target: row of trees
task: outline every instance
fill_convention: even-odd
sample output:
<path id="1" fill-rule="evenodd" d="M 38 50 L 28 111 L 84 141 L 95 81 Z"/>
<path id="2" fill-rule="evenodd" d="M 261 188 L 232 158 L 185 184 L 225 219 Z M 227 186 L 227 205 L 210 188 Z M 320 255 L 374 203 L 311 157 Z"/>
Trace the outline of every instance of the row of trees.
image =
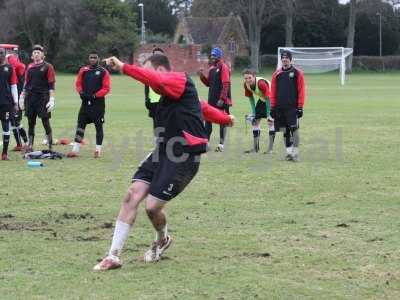
<path id="1" fill-rule="evenodd" d="M 275 53 L 278 46 L 315 47 L 343 46 L 353 48 L 356 55 L 379 55 L 379 19 L 377 13 L 382 16 L 383 55 L 399 54 L 400 36 L 400 11 L 395 11 L 393 5 L 400 2 L 395 0 L 391 1 L 379 0 L 349 0 L 347 5 L 340 4 L 338 0 L 193 0 L 191 11 L 192 16 L 223 16 L 228 14 L 227 7 L 240 15 L 248 27 L 252 66 L 257 69 L 259 53 Z"/>
<path id="2" fill-rule="evenodd" d="M 67 0 L 0 0 L 0 42 L 16 42 L 24 49 L 30 49 L 33 44 L 40 43 L 46 47 L 48 59 L 57 65 L 58 69 L 76 69 L 85 59 L 89 49 L 98 49 L 103 55 L 116 54 L 128 58 L 138 44 L 138 30 L 140 26 L 139 3 L 143 3 L 147 34 L 147 40 L 151 42 L 170 42 L 178 21 L 178 14 L 206 17 L 227 16 L 231 11 L 241 16 L 248 30 L 252 67 L 258 66 L 259 53 L 275 53 L 278 46 L 310 47 L 315 46 L 345 46 L 354 48 L 356 55 L 379 55 L 379 19 L 377 13 L 382 17 L 383 55 L 399 54 L 400 40 L 400 12 L 393 10 L 393 5 L 400 0 L 348 0 L 347 5 L 341 5 L 338 0 Z"/>
<path id="3" fill-rule="evenodd" d="M 130 57 L 137 42 L 137 14 L 128 3 L 112 0 L 54 0 L 50 1 L 44 0 L 0 0 L 0 38 L 0 42 L 16 43 L 26 50 L 26 58 L 29 59 L 29 51 L 34 44 L 42 44 L 47 50 L 47 59 L 55 64 L 59 70 L 67 70 L 74 71 L 86 60 L 88 51 L 96 50 L 103 54 L 113 54 Z"/>

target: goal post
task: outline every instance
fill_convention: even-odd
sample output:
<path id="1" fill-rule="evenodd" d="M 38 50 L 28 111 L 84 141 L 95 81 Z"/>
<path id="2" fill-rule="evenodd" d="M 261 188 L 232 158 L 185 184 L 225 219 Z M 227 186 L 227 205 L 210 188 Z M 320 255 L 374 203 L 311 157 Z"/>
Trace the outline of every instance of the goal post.
<path id="1" fill-rule="evenodd" d="M 293 58 L 293 65 L 298 67 L 306 73 L 321 73 L 330 72 L 335 70 L 339 70 L 340 81 L 343 86 L 345 84 L 346 68 L 346 60 L 353 52 L 353 48 L 335 47 L 278 47 L 277 67 L 281 68 L 281 62 L 280 55 L 283 50 L 287 50 L 291 51 Z"/>

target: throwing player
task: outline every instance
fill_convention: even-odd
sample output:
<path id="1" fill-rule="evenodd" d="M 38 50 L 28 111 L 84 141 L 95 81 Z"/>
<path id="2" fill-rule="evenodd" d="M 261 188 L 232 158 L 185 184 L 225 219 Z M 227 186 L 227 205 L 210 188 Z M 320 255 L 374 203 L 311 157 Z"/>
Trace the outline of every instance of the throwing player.
<path id="1" fill-rule="evenodd" d="M 51 114 L 55 105 L 55 72 L 53 66 L 44 60 L 45 56 L 43 47 L 39 45 L 34 45 L 32 53 L 32 58 L 33 62 L 28 67 L 26 72 L 24 88 L 19 100 L 21 110 L 25 109 L 25 115 L 28 119 L 28 139 L 29 143 L 26 152 L 31 152 L 34 144 L 36 120 L 38 116 L 42 121 L 49 147 L 51 151 L 53 142 L 52 135 L 52 129 L 50 124 Z"/>
<path id="2" fill-rule="evenodd" d="M 144 262 L 155 262 L 159 260 L 164 252 L 170 245 L 172 240 L 168 233 L 167 222 L 165 212 L 166 204 L 172 199 L 181 193 L 194 177 L 199 169 L 200 155 L 205 152 L 208 142 L 203 122 L 203 115 L 209 121 L 217 121 L 222 124 L 233 125 L 233 117 L 199 101 L 196 89 L 191 79 L 184 73 L 170 71 L 170 64 L 166 55 L 154 54 L 145 61 L 142 67 L 124 64 L 116 58 L 112 57 L 106 60 L 107 64 L 127 75 L 149 86 L 161 96 L 154 119 L 156 124 L 157 140 L 157 146 L 141 164 L 133 176 L 132 183 L 122 202 L 121 208 L 117 219 L 111 246 L 108 254 L 93 270 L 102 271 L 118 268 L 122 265 L 120 258 L 123 247 L 136 218 L 139 204 L 146 198 L 146 212 L 156 232 L 156 238 L 149 250 L 144 253 Z"/>
<path id="3" fill-rule="evenodd" d="M 198 74 L 202 82 L 209 88 L 208 99 L 208 103 L 212 106 L 224 111 L 229 114 L 229 107 L 232 106 L 231 93 L 230 72 L 229 68 L 222 59 L 223 55 L 223 51 L 219 48 L 212 48 L 210 59 L 211 57 L 211 65 L 209 69 L 208 76 L 204 75 L 203 71 L 199 70 Z M 226 126 L 220 124 L 220 140 L 219 144 L 215 150 L 217 152 L 224 152 L 224 143 L 226 135 Z M 210 139 L 212 131 L 212 122 L 206 122 L 205 127 L 208 139 Z"/>
<path id="4" fill-rule="evenodd" d="M 101 156 L 102 145 L 104 136 L 103 128 L 105 111 L 105 97 L 110 91 L 110 76 L 108 71 L 99 65 L 100 60 L 97 51 L 92 51 L 88 57 L 89 65 L 85 66 L 80 69 L 76 79 L 76 89 L 80 96 L 82 102 L 78 116 L 76 134 L 72 151 L 66 155 L 71 158 L 76 157 L 79 155 L 80 146 L 83 139 L 86 127 L 89 123 L 94 123 L 96 131 L 96 146 L 94 154 L 95 159 Z"/>
<path id="5" fill-rule="evenodd" d="M 14 69 L 11 65 L 7 63 L 6 58 L 6 52 L 4 48 L 0 48 L 0 119 L 2 127 L 3 132 L 2 136 L 3 140 L 3 146 L 1 160 L 8 160 L 8 149 L 10 137 L 10 121 L 13 111 L 18 109 L 18 99 L 17 82 L 17 78 L 16 73 Z"/>
<path id="6" fill-rule="evenodd" d="M 272 120 L 270 116 L 270 102 L 269 98 L 270 92 L 270 83 L 265 79 L 256 75 L 254 71 L 248 69 L 243 72 L 244 80 L 244 85 L 245 95 L 249 100 L 252 112 L 252 115 L 254 118 L 252 122 L 253 128 L 253 139 L 254 137 L 253 149 L 246 151 L 246 153 L 255 153 L 259 152 L 260 145 L 259 147 L 260 134 L 261 132 L 260 127 L 261 119 L 263 118 L 267 119 L 269 130 L 269 140 L 268 149 L 265 153 L 272 153 L 274 140 L 275 136 L 275 132 Z"/>
<path id="7" fill-rule="evenodd" d="M 281 53 L 282 68 L 275 71 L 272 77 L 271 98 L 271 115 L 274 120 L 274 124 L 276 129 L 284 128 L 289 131 L 292 138 L 292 142 L 286 139 L 286 160 L 291 161 L 298 161 L 299 149 L 298 149 L 300 140 L 299 133 L 299 120 L 303 115 L 303 109 L 305 97 L 305 82 L 303 72 L 292 65 L 292 53 L 287 50 L 283 50 Z"/>

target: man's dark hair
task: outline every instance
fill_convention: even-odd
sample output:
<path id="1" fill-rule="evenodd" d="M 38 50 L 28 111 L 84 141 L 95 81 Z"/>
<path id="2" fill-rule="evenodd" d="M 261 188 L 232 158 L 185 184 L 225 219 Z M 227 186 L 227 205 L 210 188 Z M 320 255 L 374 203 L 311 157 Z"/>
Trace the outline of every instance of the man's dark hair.
<path id="1" fill-rule="evenodd" d="M 99 56 L 98 51 L 94 50 L 93 50 L 89 52 L 89 57 L 91 55 L 95 55 Z"/>
<path id="2" fill-rule="evenodd" d="M 255 70 L 251 69 L 245 69 L 242 73 L 242 75 L 251 75 L 256 76 L 256 74 Z"/>
<path id="3" fill-rule="evenodd" d="M 156 54 L 156 52 L 161 52 L 163 55 L 165 53 L 163 49 L 159 47 L 155 47 L 152 51 L 152 54 Z"/>
<path id="4" fill-rule="evenodd" d="M 33 51 L 37 50 L 43 52 L 44 54 L 44 47 L 38 44 L 37 44 L 33 46 L 32 51 Z"/>
<path id="5" fill-rule="evenodd" d="M 155 69 L 156 68 L 160 66 L 161 66 L 165 67 L 169 72 L 171 69 L 170 63 L 168 57 L 162 54 L 154 54 L 148 58 L 144 61 L 144 64 L 148 62 L 149 61 Z"/>

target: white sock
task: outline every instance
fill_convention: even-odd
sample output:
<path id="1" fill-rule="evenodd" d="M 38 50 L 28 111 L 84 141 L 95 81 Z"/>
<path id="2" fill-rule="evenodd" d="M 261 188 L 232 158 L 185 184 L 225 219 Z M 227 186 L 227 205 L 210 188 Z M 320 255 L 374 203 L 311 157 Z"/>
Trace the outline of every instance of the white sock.
<path id="1" fill-rule="evenodd" d="M 117 220 L 113 236 L 111 247 L 109 251 L 109 255 L 120 256 L 122 251 L 122 249 L 129 235 L 130 230 L 132 226 L 128 224 L 121 221 Z"/>
<path id="2" fill-rule="evenodd" d="M 167 223 L 161 230 L 156 232 L 156 241 L 159 241 L 167 237 L 168 233 Z"/>
<path id="3" fill-rule="evenodd" d="M 293 155 L 298 155 L 299 154 L 299 150 L 298 147 L 293 147 Z"/>
<path id="4" fill-rule="evenodd" d="M 293 147 L 287 147 L 286 150 L 287 155 L 288 154 L 292 154 L 293 150 Z"/>
<path id="5" fill-rule="evenodd" d="M 96 145 L 96 150 L 95 151 L 100 153 L 102 148 L 102 145 Z"/>
<path id="6" fill-rule="evenodd" d="M 72 152 L 79 152 L 80 148 L 80 143 L 75 142 L 72 149 Z"/>

